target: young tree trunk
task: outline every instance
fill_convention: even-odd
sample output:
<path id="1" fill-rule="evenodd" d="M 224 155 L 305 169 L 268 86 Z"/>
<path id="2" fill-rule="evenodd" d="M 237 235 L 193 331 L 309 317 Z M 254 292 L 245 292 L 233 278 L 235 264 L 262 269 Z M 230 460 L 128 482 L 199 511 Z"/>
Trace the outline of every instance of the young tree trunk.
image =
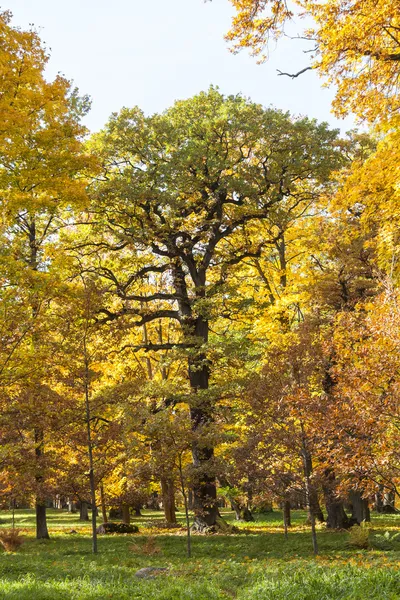
<path id="1" fill-rule="evenodd" d="M 12 530 L 16 529 L 15 528 L 15 516 L 16 502 L 14 498 L 12 501 Z"/>
<path id="2" fill-rule="evenodd" d="M 46 505 L 45 500 L 38 495 L 37 495 L 35 504 L 36 514 L 36 539 L 49 539 L 49 535 L 47 526 Z M 35 452 L 37 472 L 35 478 L 40 487 L 41 483 L 42 485 L 43 477 L 40 471 L 40 461 L 42 454 L 44 434 L 42 430 L 35 430 L 34 434 L 35 446 Z"/>
<path id="3" fill-rule="evenodd" d="M 100 498 L 102 515 L 103 523 L 107 523 L 108 521 L 106 506 L 104 490 L 104 486 L 102 482 L 100 484 Z"/>
<path id="4" fill-rule="evenodd" d="M 370 512 L 368 504 L 368 500 L 364 499 L 360 491 L 356 490 L 352 490 L 349 495 L 349 499 L 352 507 L 352 517 L 359 525 L 364 521 L 370 521 Z"/>
<path id="5" fill-rule="evenodd" d="M 285 500 L 283 504 L 283 512 L 284 532 L 285 540 L 289 539 L 288 538 L 288 529 L 291 525 L 291 506 L 290 501 L 286 500 Z"/>
<path id="6" fill-rule="evenodd" d="M 311 456 L 307 446 L 307 441 L 303 425 L 301 422 L 302 438 L 302 456 L 303 466 L 306 497 L 306 502 L 310 520 L 311 526 L 313 550 L 314 554 L 318 556 L 318 546 L 315 522 L 314 505 L 311 499 L 314 491 L 311 482 L 312 465 Z"/>
<path id="7" fill-rule="evenodd" d="M 122 507 L 122 522 L 128 525 L 130 524 L 130 509 L 129 505 L 125 504 L 123 504 Z"/>
<path id="8" fill-rule="evenodd" d="M 80 506 L 80 518 L 79 516 L 80 521 L 89 521 L 88 504 L 86 501 L 81 501 Z"/>
<path id="9" fill-rule="evenodd" d="M 137 504 L 133 506 L 133 509 L 136 517 L 137 515 L 138 517 L 142 516 L 141 510 L 142 506 L 141 504 Z"/>
<path id="10" fill-rule="evenodd" d="M 161 486 L 165 519 L 169 523 L 176 523 L 177 521 L 176 517 L 175 500 L 175 495 L 174 484 L 173 480 L 162 477 L 161 480 Z"/>
<path id="11" fill-rule="evenodd" d="M 310 486 L 309 493 L 309 497 L 307 502 L 308 518 L 309 523 L 311 523 L 311 512 L 314 516 L 314 519 L 322 523 L 325 521 L 323 513 L 319 503 L 318 493 L 314 486 Z M 303 450 L 303 463 L 305 463 L 304 468 L 310 479 L 313 469 L 312 464 L 312 460 L 311 453 L 305 445 L 305 450 Z"/>
<path id="12" fill-rule="evenodd" d="M 182 457 L 181 453 L 178 458 L 178 467 L 180 479 L 181 489 L 184 501 L 184 506 L 186 523 L 187 541 L 187 555 L 190 559 L 192 555 L 191 536 L 191 531 L 189 515 L 189 507 L 184 478 L 183 472 Z"/>
<path id="13" fill-rule="evenodd" d="M 96 555 L 98 551 L 97 536 L 97 528 L 96 524 L 97 516 L 96 493 L 96 487 L 94 470 L 93 447 L 92 441 L 91 420 L 90 393 L 90 380 L 89 357 L 87 346 L 87 340 L 89 320 L 87 318 L 83 340 L 84 344 L 84 357 L 85 377 L 84 381 L 85 401 L 86 431 L 87 436 L 86 440 L 89 465 L 89 477 L 92 511 L 92 552 Z M 88 310 L 89 308 L 89 296 L 88 298 Z"/>
<path id="14" fill-rule="evenodd" d="M 291 525 L 291 504 L 289 500 L 285 500 L 283 504 L 283 512 L 284 524 L 287 528 L 292 526 Z"/>

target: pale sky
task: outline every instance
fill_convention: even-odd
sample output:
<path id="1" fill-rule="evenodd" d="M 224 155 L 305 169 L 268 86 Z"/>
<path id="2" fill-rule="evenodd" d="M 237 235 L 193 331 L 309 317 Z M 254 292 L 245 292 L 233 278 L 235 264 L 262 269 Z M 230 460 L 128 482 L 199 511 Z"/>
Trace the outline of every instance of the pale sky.
<path id="1" fill-rule="evenodd" d="M 52 78 L 58 71 L 73 80 L 82 92 L 92 97 L 92 109 L 85 122 L 92 131 L 100 130 L 112 112 L 119 111 L 121 107 L 138 105 L 148 114 L 164 110 L 176 100 L 190 97 L 214 84 L 227 94 L 241 93 L 259 103 L 326 121 L 345 131 L 355 126 L 351 118 L 339 121 L 332 116 L 330 104 L 334 90 L 323 89 L 321 81 L 314 72 L 307 72 L 295 80 L 277 76 L 277 69 L 293 72 L 306 66 L 308 59 L 301 42 L 284 39 L 274 49 L 269 63 L 260 65 L 244 51 L 238 55 L 231 54 L 223 37 L 229 28 L 232 10 L 229 0 L 214 0 L 210 3 L 197 0 L 3 0 L 1 10 L 10 9 L 14 15 L 13 25 L 26 29 L 33 23 L 52 54 L 47 74 Z"/>

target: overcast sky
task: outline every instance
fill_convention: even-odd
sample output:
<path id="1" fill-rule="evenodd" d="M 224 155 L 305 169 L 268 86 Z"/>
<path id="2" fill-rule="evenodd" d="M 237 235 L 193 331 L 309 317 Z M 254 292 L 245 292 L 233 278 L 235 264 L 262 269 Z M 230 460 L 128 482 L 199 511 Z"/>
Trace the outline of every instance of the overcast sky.
<path id="1" fill-rule="evenodd" d="M 245 51 L 238 55 L 231 54 L 223 37 L 229 27 L 232 11 L 228 0 L 157 0 L 9 0 L 1 5 L 2 10 L 10 9 L 14 15 L 13 24 L 25 28 L 34 23 L 51 52 L 51 59 L 48 70 L 49 77 L 61 72 L 92 98 L 92 110 L 85 123 L 94 131 L 102 127 L 112 112 L 118 111 L 121 107 L 138 105 L 148 114 L 168 108 L 177 99 L 187 98 L 215 84 L 226 94 L 242 93 L 257 102 L 326 121 L 345 131 L 355 126 L 353 120 L 339 121 L 332 116 L 330 104 L 334 91 L 322 88 L 322 82 L 314 72 L 308 72 L 294 80 L 277 75 L 277 69 L 293 72 L 307 65 L 304 42 L 284 40 L 274 49 L 269 63 L 259 65 Z"/>

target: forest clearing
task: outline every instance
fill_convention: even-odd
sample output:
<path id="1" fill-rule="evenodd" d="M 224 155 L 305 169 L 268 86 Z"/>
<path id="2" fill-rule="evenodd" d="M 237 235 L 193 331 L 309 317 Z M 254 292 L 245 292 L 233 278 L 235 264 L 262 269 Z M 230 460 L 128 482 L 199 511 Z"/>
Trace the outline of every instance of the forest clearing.
<path id="1" fill-rule="evenodd" d="M 307 516 L 304 511 L 294 511 L 291 531 L 285 541 L 282 512 L 277 511 L 257 516 L 255 523 L 238 525 L 240 533 L 229 535 L 218 534 L 213 536 L 195 535 L 193 541 L 193 559 L 185 558 L 185 531 L 157 529 L 157 523 L 162 517 L 159 511 L 144 510 L 142 517 L 135 517 L 134 522 L 140 527 L 137 534 L 102 536 L 99 542 L 100 554 L 95 557 L 91 556 L 90 527 L 82 524 L 77 517 L 65 511 L 50 510 L 48 517 L 52 540 L 34 541 L 34 512 L 19 510 L 16 515 L 16 526 L 21 527 L 27 540 L 18 554 L 3 555 L 1 561 L 0 598 L 34 600 L 101 600 L 108 598 L 119 600 L 153 599 L 184 600 L 222 600 L 233 598 L 244 600 L 311 600 L 351 598 L 355 600 L 391 600 L 399 597 L 400 577 L 400 541 L 389 550 L 350 547 L 348 532 L 330 532 L 322 527 L 317 531 L 321 554 L 315 559 L 312 553 L 310 528 L 304 524 Z M 400 516 L 386 516 L 373 517 L 372 526 L 375 534 L 400 532 Z M 162 567 L 168 570 L 145 580 L 134 576 L 138 570 L 149 566 Z M 11 513 L 1 513 L 2 528 L 11 522 Z M 228 522 L 232 521 L 233 513 L 222 511 Z M 178 512 L 178 519 L 183 525 L 184 515 Z"/>

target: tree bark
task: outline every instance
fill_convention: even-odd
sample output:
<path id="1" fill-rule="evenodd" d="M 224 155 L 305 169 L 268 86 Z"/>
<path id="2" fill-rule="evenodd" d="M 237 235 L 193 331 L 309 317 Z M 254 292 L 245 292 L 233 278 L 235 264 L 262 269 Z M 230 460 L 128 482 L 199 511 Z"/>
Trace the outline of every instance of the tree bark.
<path id="1" fill-rule="evenodd" d="M 311 512 L 316 520 L 322 523 L 325 521 L 323 513 L 319 503 L 318 493 L 314 486 L 310 485 L 309 492 L 308 491 L 309 496 L 306 503 L 308 512 L 308 520 L 311 524 Z M 308 473 L 308 477 L 311 478 L 312 471 L 313 471 L 311 454 L 306 445 L 305 444 L 303 451 L 303 458 L 304 472 Z"/>
<path id="2" fill-rule="evenodd" d="M 87 443 L 87 448 L 89 464 L 89 477 L 92 511 L 92 517 L 91 521 L 92 525 L 92 552 L 96 555 L 98 551 L 97 536 L 97 523 L 96 486 L 94 470 L 93 447 L 92 441 L 91 424 L 90 391 L 90 380 L 89 357 L 87 346 L 87 341 L 89 318 L 89 297 L 87 298 L 88 304 L 88 312 L 83 339 L 84 345 L 84 355 L 85 377 L 84 381 L 85 395 L 85 413 L 86 417 Z"/>
<path id="3" fill-rule="evenodd" d="M 175 502 L 175 495 L 174 484 L 173 480 L 162 477 L 161 480 L 161 486 L 165 519 L 169 523 L 177 523 L 176 515 Z"/>
<path id="4" fill-rule="evenodd" d="M 319 502 L 318 493 L 316 489 L 312 487 L 310 490 L 310 505 L 312 508 L 313 513 L 316 520 L 321 523 L 325 522 L 325 518 Z M 310 518 L 310 509 L 308 509 L 309 515 L 309 520 Z"/>
<path id="5" fill-rule="evenodd" d="M 283 511 L 284 525 L 287 527 L 291 527 L 291 504 L 289 500 L 285 500 L 283 504 Z"/>
<path id="6" fill-rule="evenodd" d="M 123 504 L 122 507 L 122 522 L 128 525 L 130 524 L 130 509 L 129 505 L 125 504 Z"/>
<path id="7" fill-rule="evenodd" d="M 46 510 L 46 506 L 43 504 L 36 503 L 36 539 L 49 539 L 49 535 L 47 525 Z"/>
<path id="8" fill-rule="evenodd" d="M 384 494 L 383 501 L 382 512 L 386 514 L 393 514 L 397 513 L 397 511 L 395 507 L 395 493 L 392 491 L 386 491 Z"/>
<path id="9" fill-rule="evenodd" d="M 381 513 L 383 512 L 383 487 L 381 484 L 375 495 L 375 508 L 376 512 Z"/>
<path id="10" fill-rule="evenodd" d="M 342 500 L 336 495 L 336 480 L 334 471 L 328 468 L 325 472 L 325 476 L 323 486 L 322 485 L 323 490 L 327 514 L 326 527 L 332 529 L 346 529 L 352 524 L 346 513 L 344 507 Z"/>
<path id="11" fill-rule="evenodd" d="M 47 526 L 46 505 L 45 500 L 38 494 L 36 498 L 35 508 L 36 512 L 36 539 L 49 539 L 49 535 Z M 41 474 L 39 465 L 42 454 L 43 443 L 44 435 L 42 430 L 35 430 L 34 434 L 35 444 L 35 449 L 36 465 L 37 471 L 35 477 L 36 481 L 39 486 L 42 484 L 43 478 L 42 474 Z"/>
<path id="12" fill-rule="evenodd" d="M 327 528 L 332 529 L 345 529 L 349 527 L 351 523 L 344 509 L 343 502 L 335 497 L 330 490 L 328 492 L 324 487 L 325 504 L 327 512 L 327 517 L 326 524 Z"/>
<path id="13" fill-rule="evenodd" d="M 304 478 L 305 487 L 306 503 L 309 515 L 311 526 L 313 550 L 314 554 L 318 555 L 319 550 L 316 532 L 314 509 L 315 505 L 312 500 L 313 488 L 311 481 L 312 466 L 311 455 L 308 449 L 306 436 L 303 424 L 301 422 L 302 442 L 302 455 Z"/>
<path id="14" fill-rule="evenodd" d="M 103 483 L 100 483 L 100 498 L 102 515 L 103 523 L 107 523 L 108 521 L 106 506 L 105 498 L 104 489 Z"/>
<path id="15" fill-rule="evenodd" d="M 364 521 L 370 521 L 370 512 L 368 504 L 368 500 L 364 499 L 361 492 L 357 490 L 351 490 L 349 496 L 350 501 L 352 508 L 352 517 L 359 525 Z"/>
<path id="16" fill-rule="evenodd" d="M 81 501 L 80 506 L 80 515 L 79 520 L 82 521 L 89 521 L 88 504 L 86 501 Z"/>
<path id="17" fill-rule="evenodd" d="M 216 528 L 219 515 L 217 504 L 216 478 L 209 466 L 214 456 L 214 449 L 212 445 L 195 440 L 192 446 L 192 453 L 194 469 L 193 494 L 193 508 L 195 516 L 192 528 L 202 532 Z M 213 411 L 210 402 L 205 393 L 209 387 L 209 368 L 206 355 L 200 351 L 197 355 L 189 359 L 189 378 L 192 391 L 198 398 L 192 405 L 190 409 L 192 428 L 195 433 L 201 434 L 201 430 L 213 421 Z M 203 344 L 208 343 L 209 321 L 197 316 L 193 333 L 196 338 L 202 340 Z"/>

